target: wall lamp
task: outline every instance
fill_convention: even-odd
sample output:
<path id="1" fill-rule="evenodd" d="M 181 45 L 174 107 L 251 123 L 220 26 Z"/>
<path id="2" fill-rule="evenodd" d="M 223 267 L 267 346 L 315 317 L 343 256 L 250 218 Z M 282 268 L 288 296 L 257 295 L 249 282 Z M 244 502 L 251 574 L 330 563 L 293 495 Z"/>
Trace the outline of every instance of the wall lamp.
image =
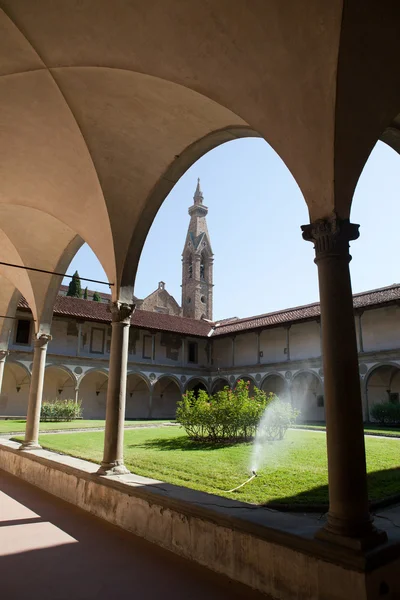
<path id="1" fill-rule="evenodd" d="M 16 387 L 16 391 L 19 392 L 20 392 L 21 386 L 17 385 Z"/>

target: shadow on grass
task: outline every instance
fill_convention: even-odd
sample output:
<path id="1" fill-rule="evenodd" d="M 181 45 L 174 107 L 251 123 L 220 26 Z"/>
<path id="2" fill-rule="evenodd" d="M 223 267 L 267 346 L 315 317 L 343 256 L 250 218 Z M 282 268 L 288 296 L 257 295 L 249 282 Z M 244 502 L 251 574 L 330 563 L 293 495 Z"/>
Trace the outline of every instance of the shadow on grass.
<path id="1" fill-rule="evenodd" d="M 368 492 L 369 500 L 371 509 L 373 510 L 394 504 L 400 502 L 400 467 L 395 468 L 371 472 L 367 474 Z M 328 510 L 329 496 L 329 490 L 328 485 L 323 485 L 312 488 L 291 496 L 282 497 L 261 505 L 279 510 L 288 511 L 292 511 L 323 512 Z"/>
<path id="2" fill-rule="evenodd" d="M 235 446 L 242 444 L 251 444 L 253 441 L 233 440 L 228 440 L 219 442 L 199 441 L 190 440 L 185 434 L 181 437 L 171 438 L 166 439 L 160 438 L 149 440 L 139 444 L 132 444 L 128 445 L 128 448 L 134 448 L 157 449 L 163 451 L 178 450 L 185 451 L 208 450 L 217 450 L 223 448 Z"/>

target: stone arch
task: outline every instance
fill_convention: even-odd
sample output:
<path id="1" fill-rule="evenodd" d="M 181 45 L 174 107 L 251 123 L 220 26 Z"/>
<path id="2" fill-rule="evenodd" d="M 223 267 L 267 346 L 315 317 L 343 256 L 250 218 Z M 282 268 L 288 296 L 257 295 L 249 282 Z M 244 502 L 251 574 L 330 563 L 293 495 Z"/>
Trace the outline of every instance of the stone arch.
<path id="1" fill-rule="evenodd" d="M 2 388 L 0 396 L 0 415 L 10 416 L 25 417 L 27 413 L 28 402 L 30 382 L 31 377 L 30 372 L 26 365 L 18 361 L 6 359 L 3 378 Z"/>
<path id="2" fill-rule="evenodd" d="M 83 414 L 83 418 L 90 419 L 105 419 L 106 411 L 106 404 L 108 381 L 108 372 L 101 368 L 92 368 L 85 372 L 79 379 L 79 385 L 78 398 L 82 405 Z"/>
<path id="3" fill-rule="evenodd" d="M 181 177 L 195 162 L 212 149 L 232 140 L 245 137 L 261 137 L 261 135 L 246 124 L 241 125 L 229 126 L 209 133 L 188 146 L 178 155 L 166 170 L 153 188 L 146 201 L 146 211 L 142 213 L 141 220 L 133 231 L 121 279 L 121 287 L 130 289 L 135 278 L 142 249 L 151 226 L 158 211 L 167 196 Z M 188 269 L 190 255 L 193 261 L 193 253 L 188 253 L 184 258 Z"/>
<path id="4" fill-rule="evenodd" d="M 211 388 L 212 392 L 210 393 L 214 394 L 218 392 L 223 390 L 226 387 L 231 387 L 229 382 L 228 379 L 222 377 L 215 380 L 214 381 Z"/>
<path id="5" fill-rule="evenodd" d="M 131 419 L 146 418 L 149 416 L 150 406 L 150 383 L 146 376 L 141 373 L 132 372 L 127 374 L 127 390 L 125 415 L 126 419 Z"/>
<path id="6" fill-rule="evenodd" d="M 260 389 L 267 393 L 267 394 L 272 393 L 282 400 L 288 400 L 290 396 L 287 380 L 280 373 L 276 372 L 270 372 L 263 378 L 260 385 Z"/>
<path id="7" fill-rule="evenodd" d="M 297 372 L 293 378 L 291 388 L 291 396 L 293 407 L 301 411 L 298 420 L 302 422 L 313 421 L 325 421 L 324 394 L 323 384 L 319 375 L 313 371 L 304 369 Z"/>
<path id="8" fill-rule="evenodd" d="M 155 383 L 153 391 L 151 417 L 154 418 L 175 418 L 177 402 L 180 400 L 182 395 L 179 381 L 174 376 L 162 375 Z"/>
<path id="9" fill-rule="evenodd" d="M 75 392 L 77 381 L 75 376 L 67 366 L 55 364 L 50 364 L 46 366 L 44 377 L 43 394 L 43 401 L 52 401 L 57 398 L 62 399 L 75 399 Z"/>
<path id="10" fill-rule="evenodd" d="M 198 391 L 203 390 L 209 393 L 209 390 L 207 381 L 201 377 L 191 377 L 187 382 L 185 388 L 185 392 L 189 391 L 193 391 L 197 395 Z"/>
<path id="11" fill-rule="evenodd" d="M 374 405 L 390 401 L 395 402 L 400 402 L 400 365 L 393 362 L 386 362 L 375 365 L 369 369 L 364 379 L 366 403 L 367 420 L 371 420 L 371 410 Z"/>

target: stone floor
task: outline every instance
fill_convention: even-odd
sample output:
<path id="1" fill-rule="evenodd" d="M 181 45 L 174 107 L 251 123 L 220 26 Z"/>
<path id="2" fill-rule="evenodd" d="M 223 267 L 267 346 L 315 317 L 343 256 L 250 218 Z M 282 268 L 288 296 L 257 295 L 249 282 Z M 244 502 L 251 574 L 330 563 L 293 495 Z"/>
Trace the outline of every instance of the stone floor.
<path id="1" fill-rule="evenodd" d="M 33 600 L 62 600 L 66 599 L 83 600 L 116 600 L 124 598 L 157 599 L 225 599 L 236 600 L 240 598 L 259 599 L 265 597 L 223 577 L 213 573 L 90 515 L 83 511 L 0 470 L 0 597 L 5 600 L 21 600 L 29 597 Z"/>

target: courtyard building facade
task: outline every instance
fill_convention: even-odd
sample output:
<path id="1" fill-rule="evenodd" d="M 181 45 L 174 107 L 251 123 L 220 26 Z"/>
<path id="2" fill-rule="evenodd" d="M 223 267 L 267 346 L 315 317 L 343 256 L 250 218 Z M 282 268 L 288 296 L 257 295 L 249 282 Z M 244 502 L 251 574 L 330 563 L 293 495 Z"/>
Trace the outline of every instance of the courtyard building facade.
<path id="1" fill-rule="evenodd" d="M 226 386 L 233 387 L 239 379 L 248 378 L 253 385 L 289 401 L 301 411 L 300 419 L 309 422 L 323 422 L 325 417 L 324 377 L 321 354 L 320 307 L 317 303 L 249 318 L 213 322 L 203 319 L 193 319 L 152 311 L 138 310 L 132 315 L 129 333 L 126 419 L 174 418 L 177 403 L 184 392 L 200 386 L 212 394 Z M 108 372 L 111 343 L 111 316 L 106 302 L 94 302 L 62 295 L 56 298 L 52 328 L 52 338 L 48 345 L 43 393 L 43 400 L 71 398 L 81 402 L 84 418 L 105 419 Z M 353 297 L 364 421 L 370 421 L 372 405 L 383 402 L 399 402 L 400 386 L 400 284 L 358 294 Z M 10 341 L 8 355 L 4 355 L 4 371 L 0 402 L 0 416 L 26 416 L 33 357 L 34 327 L 30 310 L 23 299 L 19 304 Z"/>

